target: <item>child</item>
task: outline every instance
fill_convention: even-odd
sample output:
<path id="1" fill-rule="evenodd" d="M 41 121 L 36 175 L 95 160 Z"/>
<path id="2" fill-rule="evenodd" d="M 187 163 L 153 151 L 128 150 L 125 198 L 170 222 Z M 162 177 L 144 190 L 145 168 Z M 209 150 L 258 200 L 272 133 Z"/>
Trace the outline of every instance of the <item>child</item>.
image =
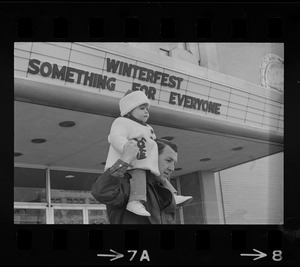
<path id="1" fill-rule="evenodd" d="M 151 216 L 143 204 L 147 201 L 146 196 L 146 170 L 150 170 L 154 175 L 158 176 L 160 175 L 158 167 L 158 149 L 155 141 L 156 137 L 152 127 L 146 123 L 149 117 L 149 113 L 150 101 L 142 91 L 133 91 L 129 90 L 120 101 L 119 104 L 121 116 L 114 120 L 108 138 L 110 145 L 105 167 L 104 170 L 105 170 L 112 166 L 120 156 L 123 150 L 123 147 L 127 141 L 132 139 L 136 140 L 139 151 L 135 160 L 131 163 L 133 167 L 128 169 L 129 172 L 132 177 L 130 180 L 130 197 L 126 209 L 138 215 L 145 216 Z M 179 204 L 193 198 L 174 195 L 176 204 Z M 176 193 L 176 190 L 169 181 L 166 181 L 166 186 L 172 193 Z"/>

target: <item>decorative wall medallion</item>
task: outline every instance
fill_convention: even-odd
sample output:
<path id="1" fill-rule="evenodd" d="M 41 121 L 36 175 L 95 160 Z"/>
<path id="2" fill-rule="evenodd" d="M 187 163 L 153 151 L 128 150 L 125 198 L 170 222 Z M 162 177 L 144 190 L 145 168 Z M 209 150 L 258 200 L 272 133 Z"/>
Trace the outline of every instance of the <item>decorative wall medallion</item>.
<path id="1" fill-rule="evenodd" d="M 271 88 L 276 90 L 282 93 L 284 92 L 284 63 L 283 59 L 278 56 L 274 54 L 267 54 L 262 60 L 260 67 L 260 73 L 261 85 L 266 88 Z"/>

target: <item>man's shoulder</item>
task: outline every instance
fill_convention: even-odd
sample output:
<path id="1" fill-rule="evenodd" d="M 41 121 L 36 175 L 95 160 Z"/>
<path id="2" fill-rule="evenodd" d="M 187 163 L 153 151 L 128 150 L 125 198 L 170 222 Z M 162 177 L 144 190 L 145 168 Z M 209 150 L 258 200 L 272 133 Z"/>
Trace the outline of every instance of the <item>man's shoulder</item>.
<path id="1" fill-rule="evenodd" d="M 157 179 L 155 175 L 149 170 L 146 170 L 146 172 L 147 182 L 153 184 L 153 183 L 157 183 Z"/>

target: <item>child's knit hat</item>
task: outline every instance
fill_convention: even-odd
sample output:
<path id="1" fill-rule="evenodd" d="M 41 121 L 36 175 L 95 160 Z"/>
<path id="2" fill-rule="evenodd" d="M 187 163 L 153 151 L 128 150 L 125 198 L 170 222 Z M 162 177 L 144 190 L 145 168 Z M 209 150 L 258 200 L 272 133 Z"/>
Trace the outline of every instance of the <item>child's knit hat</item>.
<path id="1" fill-rule="evenodd" d="M 123 98 L 120 100 L 119 104 L 121 115 L 122 116 L 123 116 L 137 107 L 143 104 L 148 104 L 150 107 L 150 101 L 143 91 L 136 91 L 128 90 L 125 94 Z"/>

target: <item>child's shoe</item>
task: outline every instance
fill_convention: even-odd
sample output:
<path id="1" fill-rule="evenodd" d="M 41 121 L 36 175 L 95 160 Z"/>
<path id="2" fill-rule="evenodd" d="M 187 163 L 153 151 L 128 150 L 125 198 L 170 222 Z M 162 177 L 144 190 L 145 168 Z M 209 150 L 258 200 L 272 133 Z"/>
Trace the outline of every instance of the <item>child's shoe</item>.
<path id="1" fill-rule="evenodd" d="M 151 216 L 151 214 L 146 210 L 144 205 L 139 201 L 129 201 L 126 207 L 126 209 L 138 215 L 143 216 Z"/>
<path id="2" fill-rule="evenodd" d="M 189 204 L 193 199 L 193 197 L 191 196 L 183 196 L 174 194 L 174 196 L 177 207 L 179 207 Z"/>

